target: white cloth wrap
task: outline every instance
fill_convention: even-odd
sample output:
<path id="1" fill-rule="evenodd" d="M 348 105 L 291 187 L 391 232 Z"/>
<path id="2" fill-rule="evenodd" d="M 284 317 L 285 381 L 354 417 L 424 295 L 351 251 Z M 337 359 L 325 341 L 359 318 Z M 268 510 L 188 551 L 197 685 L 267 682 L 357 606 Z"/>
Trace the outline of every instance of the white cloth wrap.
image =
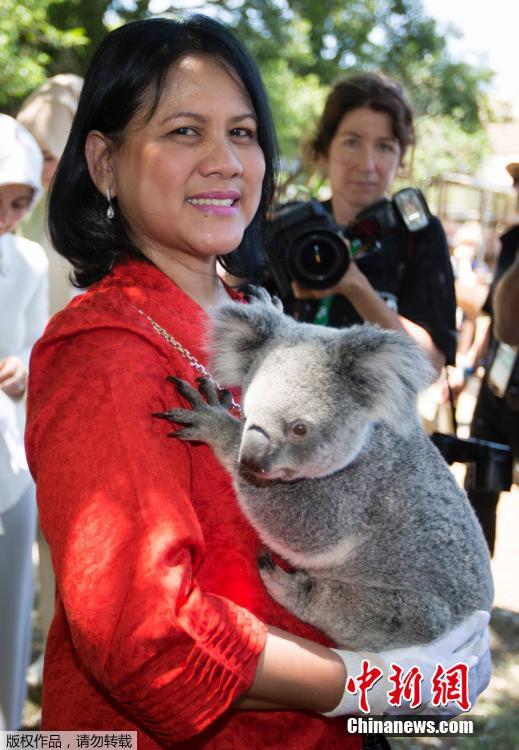
<path id="1" fill-rule="evenodd" d="M 377 667 L 383 672 L 382 677 L 369 690 L 367 694 L 371 715 L 382 715 L 387 708 L 389 684 L 388 676 L 389 666 L 379 654 L 370 652 L 355 652 L 337 649 L 331 649 L 340 656 L 344 663 L 346 670 L 346 679 L 359 676 L 362 672 L 362 661 L 369 660 L 370 668 Z M 352 694 L 345 690 L 339 704 L 332 711 L 322 714 L 328 717 L 333 717 L 343 715 L 358 715 L 363 713 L 359 706 L 359 693 Z"/>

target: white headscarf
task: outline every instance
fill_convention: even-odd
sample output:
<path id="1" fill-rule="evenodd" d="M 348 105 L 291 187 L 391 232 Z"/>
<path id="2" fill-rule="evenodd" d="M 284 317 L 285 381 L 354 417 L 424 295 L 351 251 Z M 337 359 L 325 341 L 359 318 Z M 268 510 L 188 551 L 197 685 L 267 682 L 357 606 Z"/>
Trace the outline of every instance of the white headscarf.
<path id="1" fill-rule="evenodd" d="M 43 148 L 47 149 L 56 159 L 60 159 L 66 143 L 77 107 L 84 79 L 74 74 L 60 74 L 50 78 L 30 95 L 21 106 L 16 119 L 29 130 Z"/>
<path id="2" fill-rule="evenodd" d="M 0 185 L 15 184 L 27 185 L 34 189 L 33 203 L 36 200 L 42 188 L 41 181 L 43 162 L 42 153 L 35 139 L 24 127 L 13 118 L 4 114 L 0 114 Z"/>

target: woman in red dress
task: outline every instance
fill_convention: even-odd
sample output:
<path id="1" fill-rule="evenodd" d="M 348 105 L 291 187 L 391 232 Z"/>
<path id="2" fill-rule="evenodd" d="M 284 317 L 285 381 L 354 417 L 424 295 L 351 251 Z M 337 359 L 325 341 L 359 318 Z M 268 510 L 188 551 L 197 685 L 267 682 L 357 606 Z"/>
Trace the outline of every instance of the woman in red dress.
<path id="1" fill-rule="evenodd" d="M 42 727 L 57 730 L 138 730 L 140 750 L 160 747 L 197 748 L 359 748 L 362 738 L 346 735 L 344 718 L 322 716 L 340 704 L 334 713 L 352 712 L 343 695 L 348 658 L 331 650 L 326 638 L 270 600 L 260 581 L 256 561 L 260 541 L 239 510 L 229 477 L 206 446 L 167 440 L 168 425 L 151 415 L 182 403 L 167 377 L 173 374 L 194 384 L 207 360 L 203 344 L 210 308 L 238 295 L 220 281 L 215 270 L 218 256 L 238 276 L 247 273 L 244 264 L 261 236 L 262 222 L 273 193 L 275 156 L 274 137 L 264 90 L 255 67 L 243 48 L 222 25 L 197 15 L 182 23 L 159 18 L 129 24 L 109 34 L 98 49 L 86 78 L 74 124 L 53 185 L 48 214 L 54 246 L 74 264 L 76 285 L 89 289 L 53 318 L 32 356 L 27 439 L 29 462 L 36 481 L 42 528 L 52 551 L 57 583 L 56 611 L 49 635 L 44 670 Z M 481 627 L 471 624 L 439 653 L 447 656 Z"/>

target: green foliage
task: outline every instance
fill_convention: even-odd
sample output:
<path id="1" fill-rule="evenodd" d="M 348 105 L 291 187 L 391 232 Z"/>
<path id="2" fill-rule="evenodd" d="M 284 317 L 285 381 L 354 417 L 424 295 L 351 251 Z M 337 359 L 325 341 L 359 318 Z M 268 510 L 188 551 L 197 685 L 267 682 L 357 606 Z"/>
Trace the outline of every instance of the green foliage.
<path id="1" fill-rule="evenodd" d="M 447 116 L 423 116 L 417 123 L 418 141 L 413 157 L 412 174 L 413 183 L 426 187 L 434 177 L 447 173 L 474 174 L 480 165 L 482 160 L 490 151 L 490 145 L 485 130 L 480 130 L 475 133 L 466 133 L 454 118 Z"/>
<path id="2" fill-rule="evenodd" d="M 168 10 L 174 16 L 181 15 L 183 4 L 189 9 L 210 13 L 231 26 L 257 61 L 265 81 L 274 113 L 282 154 L 290 169 L 300 153 L 300 143 L 313 129 L 329 86 L 337 77 L 351 69 L 384 71 L 403 83 L 418 115 L 423 115 L 414 167 L 416 179 L 421 182 L 443 170 L 465 171 L 474 169 L 484 150 L 481 120 L 488 110 L 487 90 L 492 78 L 491 71 L 474 67 L 451 57 L 448 51 L 448 40 L 457 33 L 452 28 L 441 34 L 434 20 L 425 15 L 421 0 L 252 0 L 201 0 L 198 6 L 179 0 Z M 23 0 L 0 0 L 0 108 L 13 113 L 21 100 L 48 76 L 60 72 L 84 73 L 92 53 L 109 26 L 150 15 L 150 0 Z"/>
<path id="3" fill-rule="evenodd" d="M 476 67 L 452 59 L 448 50 L 449 38 L 457 34 L 453 29 L 440 34 L 434 19 L 425 16 L 421 0 L 330 0 L 261 0 L 214 0 L 209 4 L 216 15 L 232 25 L 236 33 L 248 47 L 261 66 L 275 58 L 283 51 L 283 59 L 296 76 L 315 75 L 324 86 L 352 68 L 364 70 L 381 70 L 393 76 L 407 88 L 419 114 L 448 115 L 459 123 L 465 132 L 476 132 L 481 128 L 480 113 L 487 108 L 487 89 L 493 76 L 491 70 Z"/>
<path id="4" fill-rule="evenodd" d="M 15 0 L 2 0 L 0 7 L 0 110 L 9 113 L 14 112 L 18 103 L 35 88 L 45 80 L 51 67 L 53 56 L 59 50 L 66 50 L 80 47 L 86 44 L 87 39 L 82 29 L 72 25 L 64 29 L 58 29 L 50 20 L 50 10 L 61 6 L 61 0 L 24 0 L 23 4 Z"/>
<path id="5" fill-rule="evenodd" d="M 56 3 L 51 3 L 49 9 L 49 20 L 57 29 L 64 30 L 69 28 L 78 27 L 82 29 L 87 42 L 84 46 L 60 50 L 55 55 L 50 70 L 51 75 L 60 72 L 73 72 L 84 76 L 89 61 L 94 50 L 106 34 L 105 15 L 112 5 L 112 0 L 60 0 Z"/>
<path id="6" fill-rule="evenodd" d="M 274 116 L 281 154 L 289 160 L 297 156 L 300 150 L 300 144 L 302 137 L 308 133 L 319 116 L 323 106 L 327 90 L 315 75 L 297 76 L 289 67 L 285 60 L 275 59 L 263 64 L 261 72 L 269 97 Z"/>

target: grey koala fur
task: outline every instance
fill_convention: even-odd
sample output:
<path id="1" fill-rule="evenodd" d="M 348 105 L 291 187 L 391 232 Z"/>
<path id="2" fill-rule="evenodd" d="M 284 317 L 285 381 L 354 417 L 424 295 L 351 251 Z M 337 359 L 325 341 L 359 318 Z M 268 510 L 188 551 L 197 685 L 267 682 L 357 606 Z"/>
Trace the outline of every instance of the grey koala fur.
<path id="1" fill-rule="evenodd" d="M 251 304 L 226 304 L 214 313 L 211 371 L 223 383 L 242 386 L 243 421 L 228 412 L 229 394 L 219 395 L 207 380 L 201 380 L 200 393 L 183 381 L 172 378 L 193 409 L 175 409 L 160 415 L 184 427 L 175 437 L 206 442 L 232 477 L 241 507 L 266 545 L 293 565 L 296 572 L 288 573 L 266 556 L 259 560 L 262 579 L 271 596 L 301 619 L 324 631 L 341 647 L 378 650 L 431 641 L 476 609 L 491 610 L 493 591 L 488 552 L 482 531 L 464 492 L 458 486 L 443 458 L 423 431 L 416 409 L 416 394 L 431 381 L 431 366 L 408 335 L 367 325 L 338 329 L 298 323 L 287 316 L 259 289 Z"/>

